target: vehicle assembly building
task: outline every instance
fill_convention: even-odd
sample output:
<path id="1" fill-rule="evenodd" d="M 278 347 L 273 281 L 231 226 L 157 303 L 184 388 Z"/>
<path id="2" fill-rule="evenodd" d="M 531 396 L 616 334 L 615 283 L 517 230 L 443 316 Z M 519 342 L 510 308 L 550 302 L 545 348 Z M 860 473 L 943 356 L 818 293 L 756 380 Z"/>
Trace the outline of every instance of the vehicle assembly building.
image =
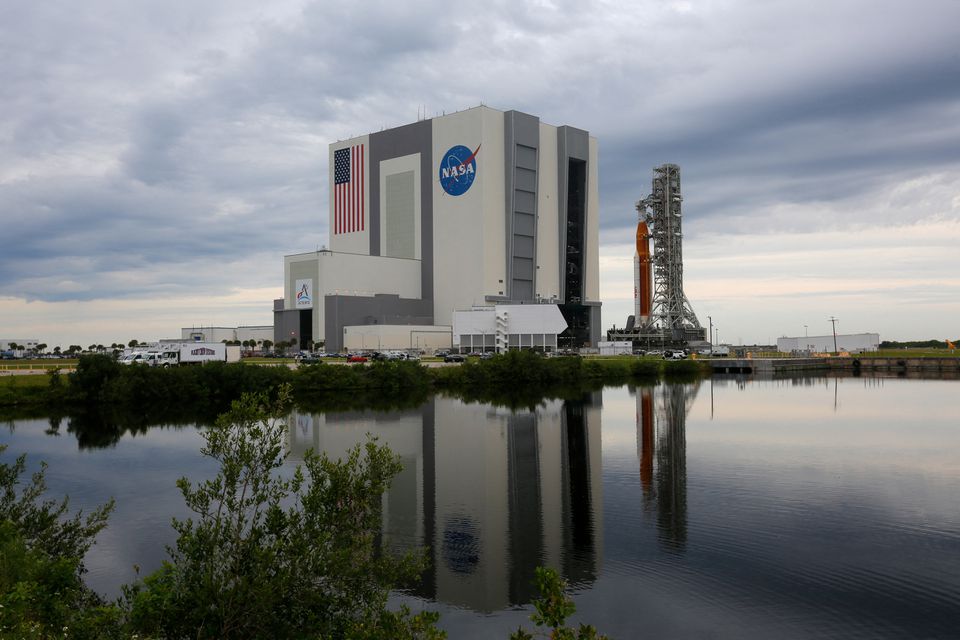
<path id="1" fill-rule="evenodd" d="M 559 311 L 565 324 L 558 339 L 560 346 L 593 346 L 600 340 L 598 151 L 596 139 L 578 128 L 547 125 L 532 115 L 482 106 L 331 144 L 329 148 L 329 249 L 284 257 L 284 297 L 273 304 L 275 341 L 295 340 L 303 347 L 324 341 L 328 351 L 341 350 L 350 327 L 374 325 L 417 326 L 417 331 L 386 331 L 382 335 L 410 335 L 411 344 L 381 346 L 385 348 L 413 348 L 434 327 L 453 337 L 476 334 L 455 327 L 455 311 L 502 305 L 538 305 L 546 316 L 543 326 L 554 326 L 552 311 Z M 511 345 L 511 338 L 491 336 L 491 345 Z"/>
<path id="2" fill-rule="evenodd" d="M 636 204 L 638 215 L 634 264 L 634 285 L 635 313 L 627 319 L 626 328 L 608 331 L 608 341 L 631 340 L 636 346 L 661 345 L 680 346 L 705 342 L 706 332 L 699 322 L 683 290 L 682 225 L 682 198 L 680 182 L 680 168 L 673 164 L 664 164 L 654 169 L 651 193 Z M 650 248 L 651 239 L 654 245 L 652 255 Z"/>

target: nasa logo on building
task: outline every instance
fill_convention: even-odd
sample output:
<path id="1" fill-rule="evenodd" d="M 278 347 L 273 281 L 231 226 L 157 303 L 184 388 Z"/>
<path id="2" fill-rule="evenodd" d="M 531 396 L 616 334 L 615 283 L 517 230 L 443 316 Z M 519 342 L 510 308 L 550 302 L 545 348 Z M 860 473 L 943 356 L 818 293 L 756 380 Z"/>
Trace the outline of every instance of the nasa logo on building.
<path id="1" fill-rule="evenodd" d="M 450 148 L 441 159 L 439 170 L 439 178 L 441 186 L 446 193 L 452 196 L 460 196 L 467 192 L 475 180 L 477 173 L 477 166 L 476 157 L 480 149 L 479 145 L 474 152 L 464 145 L 457 145 Z"/>

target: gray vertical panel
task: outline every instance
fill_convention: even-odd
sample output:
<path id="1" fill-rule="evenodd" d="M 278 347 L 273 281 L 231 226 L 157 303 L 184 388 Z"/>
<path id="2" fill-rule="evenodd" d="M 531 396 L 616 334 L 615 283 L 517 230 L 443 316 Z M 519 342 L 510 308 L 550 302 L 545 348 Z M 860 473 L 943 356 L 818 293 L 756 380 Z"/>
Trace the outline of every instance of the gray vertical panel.
<path id="1" fill-rule="evenodd" d="M 432 121 L 427 120 L 369 135 L 370 147 L 370 251 L 370 255 L 380 255 L 380 237 L 381 231 L 379 221 L 380 214 L 379 207 L 379 164 L 384 160 L 420 153 L 421 248 L 421 298 L 430 301 L 431 317 L 433 313 L 432 307 L 434 274 L 433 251 L 433 220 Z"/>
<path id="2" fill-rule="evenodd" d="M 558 143 L 558 188 L 557 199 L 558 203 L 559 247 L 559 293 L 561 300 L 566 300 L 565 281 L 566 257 L 566 239 L 568 174 L 569 162 L 571 158 L 585 161 L 587 165 L 587 176 L 589 180 L 589 135 L 586 131 L 567 126 L 557 127 Z M 588 210 L 589 197 L 589 182 L 585 203 L 585 217 L 596 214 Z M 583 254 L 584 266 L 586 266 L 587 255 Z"/>
<path id="3" fill-rule="evenodd" d="M 590 308 L 590 338 L 592 346 L 596 346 L 601 339 L 601 333 L 600 329 L 601 325 L 601 307 L 598 302 L 597 305 Z"/>
<path id="4" fill-rule="evenodd" d="M 516 111 L 507 111 L 505 115 L 505 176 L 506 255 L 507 297 L 514 301 L 532 301 L 535 290 L 535 267 L 528 277 L 526 270 L 521 274 L 516 271 L 517 258 L 529 259 L 529 263 L 535 266 L 536 259 L 535 246 L 536 224 L 531 234 L 528 229 L 527 218 L 535 218 L 536 212 L 539 139 L 539 118 Z M 524 236 L 533 238 L 533 252 L 526 251 L 531 244 L 525 240 L 517 242 L 518 230 Z"/>
<path id="5" fill-rule="evenodd" d="M 400 173 L 388 175 L 385 180 L 385 187 L 386 191 L 384 219 L 386 236 L 384 246 L 385 256 L 414 259 L 416 242 L 415 235 L 415 190 L 417 186 L 414 181 L 414 171 L 406 171 Z"/>

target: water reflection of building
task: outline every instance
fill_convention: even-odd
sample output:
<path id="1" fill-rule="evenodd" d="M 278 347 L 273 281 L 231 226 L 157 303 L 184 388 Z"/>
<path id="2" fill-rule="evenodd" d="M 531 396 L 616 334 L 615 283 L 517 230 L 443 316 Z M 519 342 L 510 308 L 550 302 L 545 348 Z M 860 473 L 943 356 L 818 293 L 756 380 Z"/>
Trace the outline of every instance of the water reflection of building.
<path id="1" fill-rule="evenodd" d="M 666 548 L 681 551 L 685 548 L 687 531 L 686 451 L 685 428 L 686 416 L 699 388 L 699 383 L 689 385 L 677 384 L 638 388 L 637 393 L 637 436 L 641 486 L 645 507 L 656 511 L 658 538 Z"/>
<path id="2" fill-rule="evenodd" d="M 555 567 L 574 584 L 594 580 L 602 558 L 601 410 L 599 393 L 592 393 L 577 401 L 548 401 L 533 411 L 516 412 L 437 396 L 418 410 L 385 414 L 369 412 L 292 415 L 289 419 L 288 450 L 296 460 L 310 447 L 338 457 L 372 433 L 399 455 L 404 467 L 383 499 L 383 542 L 392 547 L 426 546 L 431 563 L 416 592 L 421 596 L 480 611 L 495 611 L 511 605 L 528 603 L 534 595 L 534 570 L 539 564 Z"/>

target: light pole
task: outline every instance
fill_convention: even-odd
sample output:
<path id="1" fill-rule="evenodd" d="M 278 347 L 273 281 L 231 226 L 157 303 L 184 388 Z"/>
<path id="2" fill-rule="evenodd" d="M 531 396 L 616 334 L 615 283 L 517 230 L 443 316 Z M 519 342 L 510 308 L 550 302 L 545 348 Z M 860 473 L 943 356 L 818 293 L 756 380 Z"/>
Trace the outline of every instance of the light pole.
<path id="1" fill-rule="evenodd" d="M 839 320 L 832 316 L 831 316 L 829 320 L 832 324 L 833 337 L 834 345 L 834 354 L 838 353 L 837 343 L 836 330 L 836 322 Z"/>

